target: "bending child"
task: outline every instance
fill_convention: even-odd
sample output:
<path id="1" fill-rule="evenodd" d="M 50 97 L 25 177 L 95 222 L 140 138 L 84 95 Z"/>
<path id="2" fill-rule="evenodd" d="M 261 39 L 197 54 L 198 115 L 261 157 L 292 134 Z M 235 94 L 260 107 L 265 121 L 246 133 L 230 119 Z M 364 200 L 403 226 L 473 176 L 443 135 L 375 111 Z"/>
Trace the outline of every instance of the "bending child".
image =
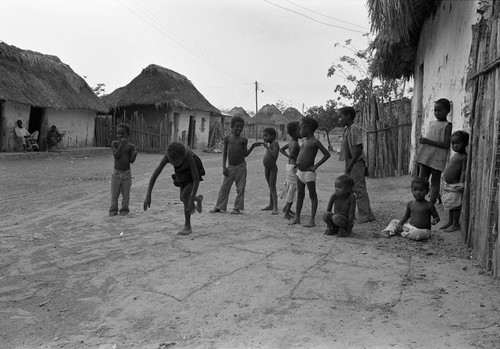
<path id="1" fill-rule="evenodd" d="M 185 222 L 182 230 L 178 232 L 178 235 L 187 235 L 192 232 L 191 225 L 191 215 L 195 210 L 201 213 L 203 196 L 201 195 L 196 196 L 199 185 L 199 182 L 203 180 L 202 176 L 206 174 L 201 159 L 193 152 L 185 147 L 182 143 L 176 142 L 172 142 L 167 148 L 166 153 L 153 173 L 150 180 L 146 197 L 143 206 L 145 212 L 151 206 L 151 194 L 156 180 L 162 171 L 166 164 L 171 163 L 174 168 L 174 173 L 172 177 L 174 181 L 174 185 L 180 188 L 180 200 L 183 202 Z"/>
<path id="2" fill-rule="evenodd" d="M 311 202 L 311 220 L 302 226 L 306 227 L 311 227 L 315 226 L 315 218 L 318 204 L 318 200 L 316 190 L 316 170 L 321 165 L 331 156 L 328 151 L 319 140 L 315 138 L 314 133 L 318 127 L 318 123 L 315 119 L 308 117 L 303 117 L 299 124 L 301 137 L 305 138 L 301 144 L 299 153 L 297 157 L 296 166 L 297 172 L 297 202 L 295 219 L 290 224 L 300 224 L 301 220 L 301 212 L 305 195 L 305 190 L 306 184 L 308 189 Z M 323 156 L 319 162 L 315 164 L 314 163 L 318 150 L 322 152 Z"/>
<path id="3" fill-rule="evenodd" d="M 264 142 L 260 144 L 262 144 L 266 149 L 263 160 L 263 164 L 265 169 L 265 177 L 269 187 L 270 192 L 269 201 L 269 205 L 263 208 L 261 211 L 272 210 L 272 215 L 278 214 L 278 200 L 277 195 L 276 184 L 278 169 L 276 164 L 279 153 L 279 144 L 276 138 L 277 134 L 275 128 L 264 128 L 263 132 L 263 136 Z"/>
<path id="4" fill-rule="evenodd" d="M 434 204 L 426 200 L 425 197 L 429 192 L 429 183 L 426 178 L 418 177 L 412 179 L 411 186 L 412 193 L 415 200 L 409 202 L 404 215 L 401 220 L 394 219 L 389 224 L 381 233 L 373 233 L 377 237 L 389 237 L 393 235 L 399 235 L 415 240 L 423 240 L 429 238 L 430 236 L 431 225 L 438 223 L 440 219 Z"/>
<path id="5" fill-rule="evenodd" d="M 129 207 L 130 193 L 132 182 L 132 177 L 130 164 L 135 162 L 139 148 L 128 142 L 128 138 L 130 135 L 130 126 L 123 123 L 117 126 L 117 136 L 118 140 L 114 140 L 111 145 L 114 159 L 114 169 L 111 178 L 111 204 L 109 210 L 109 216 L 116 216 L 118 213 L 118 200 L 121 193 L 122 197 L 122 204 L 119 211 L 120 215 L 127 215 L 129 212 Z"/>
<path id="6" fill-rule="evenodd" d="M 459 223 L 462 204 L 462 196 L 464 189 L 465 176 L 467 163 L 467 154 L 466 149 L 469 142 L 469 133 L 462 131 L 457 131 L 452 134 L 451 139 L 452 150 L 456 152 L 447 165 L 443 173 L 444 182 L 441 191 L 441 196 L 444 209 L 449 211 L 449 218 L 447 223 L 440 228 L 446 232 L 453 232 L 461 229 L 460 222 Z"/>
<path id="7" fill-rule="evenodd" d="M 430 197 L 430 203 L 435 204 L 440 191 L 441 174 L 445 167 L 447 161 L 450 143 L 452 124 L 446 120 L 451 108 L 450 100 L 445 99 L 438 99 L 434 105 L 434 115 L 437 120 L 430 123 L 426 136 L 419 139 L 421 146 L 415 160 L 420 167 L 419 176 L 431 180 Z"/>
<path id="8" fill-rule="evenodd" d="M 238 116 L 234 116 L 231 120 L 231 124 L 232 134 L 225 137 L 224 141 L 223 162 L 223 180 L 215 207 L 209 211 L 211 213 L 226 212 L 230 191 L 234 181 L 236 184 L 236 191 L 237 195 L 234 203 L 234 207 L 231 214 L 240 214 L 244 207 L 244 198 L 246 183 L 247 171 L 245 157 L 247 157 L 255 147 L 262 144 L 258 142 L 254 143 L 248 150 L 248 138 L 241 136 L 244 126 L 244 119 Z M 226 167 L 226 160 L 229 165 Z"/>
<path id="9" fill-rule="evenodd" d="M 291 138 L 289 143 L 280 148 L 281 153 L 288 158 L 288 162 L 286 166 L 286 175 L 285 182 L 279 190 L 278 193 L 279 198 L 286 200 L 286 204 L 283 209 L 285 219 L 290 219 L 294 217 L 294 213 L 291 209 L 293 203 L 296 199 L 297 193 L 297 179 L 295 166 L 297 157 L 300 150 L 300 146 L 298 140 L 300 137 L 300 133 L 299 122 L 295 121 L 287 124 L 287 131 Z"/>
<path id="10" fill-rule="evenodd" d="M 333 235 L 339 233 L 339 237 L 346 237 L 351 234 L 355 218 L 356 198 L 353 192 L 354 181 L 349 175 L 340 175 L 335 182 L 335 191 L 331 197 L 327 207 L 327 211 L 323 215 L 323 219 L 328 227 L 324 234 L 327 235 Z M 332 206 L 333 208 L 333 214 L 332 211 Z"/>

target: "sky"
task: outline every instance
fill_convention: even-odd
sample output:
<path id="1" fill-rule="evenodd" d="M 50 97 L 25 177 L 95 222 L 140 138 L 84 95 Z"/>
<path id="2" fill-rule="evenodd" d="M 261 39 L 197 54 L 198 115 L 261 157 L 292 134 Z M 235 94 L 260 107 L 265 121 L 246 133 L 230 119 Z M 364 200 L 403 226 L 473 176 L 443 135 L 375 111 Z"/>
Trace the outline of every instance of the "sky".
<path id="1" fill-rule="evenodd" d="M 186 76 L 211 104 L 220 109 L 227 110 L 237 106 L 253 112 L 257 108 L 282 101 L 285 106 L 295 107 L 302 112 L 313 106 L 325 105 L 327 100 L 337 98 L 334 89 L 337 84 L 347 84 L 341 76 L 327 77 L 328 68 L 342 56 L 352 52 L 336 44 L 351 39 L 354 49 L 365 49 L 369 40 L 362 34 L 370 32 L 366 0 L 43 0 L 2 0 L 0 15 L 0 41 L 20 48 L 57 56 L 93 87 L 100 83 L 105 84 L 106 94 L 126 85 L 151 64 L 159 65 Z"/>

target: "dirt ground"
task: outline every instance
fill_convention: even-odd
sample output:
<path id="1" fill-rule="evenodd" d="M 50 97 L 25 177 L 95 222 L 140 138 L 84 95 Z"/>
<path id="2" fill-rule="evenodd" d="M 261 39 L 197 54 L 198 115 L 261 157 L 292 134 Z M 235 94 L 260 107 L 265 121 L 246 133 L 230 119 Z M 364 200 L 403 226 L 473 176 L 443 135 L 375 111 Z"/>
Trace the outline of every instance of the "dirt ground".
<path id="1" fill-rule="evenodd" d="M 268 192 L 263 173 L 262 159 L 263 149 L 257 148 L 248 159 L 248 178 L 244 215 L 210 214 L 221 183 L 221 154 L 199 153 L 208 172 L 198 191 L 205 196 L 203 212 L 192 217 L 193 234 L 187 237 L 175 235 L 183 226 L 182 206 L 171 180 L 172 167 L 166 168 L 158 180 L 153 192 L 151 209 L 144 213 L 142 206 L 150 176 L 160 159 L 161 155 L 139 154 L 133 170 L 130 216 L 108 217 L 111 155 L 71 157 L 69 153 L 41 159 L 0 160 L 0 348 L 89 348 L 108 349 L 141 348 L 500 348 L 499 316 L 500 282 L 481 270 L 461 241 L 460 233 L 443 233 L 436 229 L 429 241 L 417 242 L 401 238 L 375 239 L 372 233 L 383 229 L 390 219 L 401 217 L 407 201 L 411 199 L 408 176 L 367 180 L 376 222 L 355 226 L 353 234 L 347 238 L 324 236 L 325 224 L 319 220 L 333 189 L 333 180 L 343 169 L 335 153 L 318 171 L 319 208 L 316 227 L 289 226 L 284 218 L 259 210 L 267 204 Z M 284 179 L 285 158 L 280 155 L 278 181 L 280 186 Z M 302 222 L 309 219 L 310 202 L 306 196 Z M 235 197 L 233 188 L 229 204 L 230 209 Z M 438 210 L 444 220 L 448 213 Z"/>

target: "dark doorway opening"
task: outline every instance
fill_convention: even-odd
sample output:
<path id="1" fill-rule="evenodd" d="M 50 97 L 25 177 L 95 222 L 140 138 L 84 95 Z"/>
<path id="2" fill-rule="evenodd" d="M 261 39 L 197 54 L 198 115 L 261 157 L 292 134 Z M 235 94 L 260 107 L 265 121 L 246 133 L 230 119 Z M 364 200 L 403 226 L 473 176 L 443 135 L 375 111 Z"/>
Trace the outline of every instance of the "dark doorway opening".
<path id="1" fill-rule="evenodd" d="M 195 146 L 195 137 L 196 123 L 195 116 L 190 116 L 189 126 L 188 131 L 188 147 L 192 148 L 192 150 Z"/>
<path id="2" fill-rule="evenodd" d="M 40 146 L 39 138 L 40 140 L 41 135 L 41 131 L 43 119 L 44 109 L 39 107 L 31 107 L 30 109 L 30 113 L 28 126 L 28 130 L 32 135 L 35 131 L 39 131 L 37 142 Z"/>

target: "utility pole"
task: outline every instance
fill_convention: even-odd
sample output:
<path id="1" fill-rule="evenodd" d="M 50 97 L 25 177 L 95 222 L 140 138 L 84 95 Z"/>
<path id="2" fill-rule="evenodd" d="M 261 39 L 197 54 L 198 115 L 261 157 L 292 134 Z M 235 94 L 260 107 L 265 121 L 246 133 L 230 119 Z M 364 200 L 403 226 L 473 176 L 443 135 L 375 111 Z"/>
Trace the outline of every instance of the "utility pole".
<path id="1" fill-rule="evenodd" d="M 257 99 L 258 91 L 258 83 L 259 82 L 255 81 L 255 106 L 256 106 L 255 110 L 255 114 L 259 113 L 258 112 L 258 97 Z"/>

